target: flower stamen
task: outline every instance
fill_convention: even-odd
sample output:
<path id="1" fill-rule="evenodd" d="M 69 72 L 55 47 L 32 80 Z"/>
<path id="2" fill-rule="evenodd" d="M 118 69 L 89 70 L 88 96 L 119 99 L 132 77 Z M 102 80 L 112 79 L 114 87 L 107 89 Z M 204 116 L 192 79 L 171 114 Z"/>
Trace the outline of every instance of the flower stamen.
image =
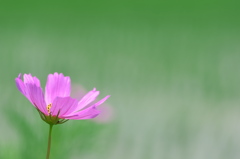
<path id="1" fill-rule="evenodd" d="M 50 110 L 52 106 L 51 102 L 50 104 L 47 105 L 47 110 L 49 115 L 51 113 Z"/>

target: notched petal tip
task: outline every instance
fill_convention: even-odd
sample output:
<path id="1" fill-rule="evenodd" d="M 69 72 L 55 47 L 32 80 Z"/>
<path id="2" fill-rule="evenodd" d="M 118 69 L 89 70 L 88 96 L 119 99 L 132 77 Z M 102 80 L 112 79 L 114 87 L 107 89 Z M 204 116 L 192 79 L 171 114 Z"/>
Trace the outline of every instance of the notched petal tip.
<path id="1" fill-rule="evenodd" d="M 15 77 L 15 83 L 17 88 L 22 94 L 26 96 L 25 84 L 23 82 L 21 78 L 21 74 L 20 73 L 16 79 Z"/>
<path id="2" fill-rule="evenodd" d="M 22 76 L 21 72 L 18 76 L 18 77 L 15 78 L 15 81 L 18 86 L 19 80 L 23 82 L 22 80 Z"/>
<path id="3" fill-rule="evenodd" d="M 53 74 L 49 74 L 48 77 L 49 78 L 57 79 L 66 80 L 67 82 L 71 82 L 70 77 L 68 76 L 64 76 L 64 74 L 62 73 L 54 72 Z"/>
<path id="4" fill-rule="evenodd" d="M 22 74 L 20 72 L 17 78 L 22 79 Z"/>
<path id="5" fill-rule="evenodd" d="M 32 76 L 29 72 L 29 74 L 25 74 L 23 75 L 23 79 L 25 84 L 34 84 L 38 87 L 41 87 L 40 81 L 36 76 Z"/>
<path id="6" fill-rule="evenodd" d="M 47 103 L 52 103 L 56 97 L 66 97 L 70 96 L 71 88 L 71 82 L 70 77 L 66 76 L 65 76 L 61 73 L 59 74 L 56 72 L 52 74 L 49 74 L 47 78 L 47 82 L 45 88 L 45 99 Z"/>
<path id="7" fill-rule="evenodd" d="M 58 76 L 67 77 L 69 76 L 64 76 L 64 74 L 62 73 L 55 72 L 53 74 L 49 74 L 49 75 Z"/>

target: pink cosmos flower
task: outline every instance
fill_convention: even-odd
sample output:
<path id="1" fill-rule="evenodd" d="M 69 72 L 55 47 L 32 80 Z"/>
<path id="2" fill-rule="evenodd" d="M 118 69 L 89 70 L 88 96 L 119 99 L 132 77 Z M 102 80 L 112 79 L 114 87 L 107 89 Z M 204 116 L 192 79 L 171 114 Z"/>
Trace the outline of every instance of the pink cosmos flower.
<path id="1" fill-rule="evenodd" d="M 19 91 L 35 106 L 39 113 L 42 119 L 50 125 L 61 124 L 65 122 L 70 119 L 77 120 L 90 119 L 96 117 L 100 112 L 96 107 L 100 105 L 106 101 L 110 96 L 110 94 L 92 105 L 88 105 L 96 99 L 100 92 L 95 88 L 89 92 L 79 100 L 70 97 L 71 85 L 70 77 L 65 76 L 61 73 L 48 74 L 47 82 L 45 88 L 45 94 L 41 87 L 40 82 L 38 78 L 29 74 L 23 74 L 23 81 L 21 73 L 15 80 L 16 84 Z"/>

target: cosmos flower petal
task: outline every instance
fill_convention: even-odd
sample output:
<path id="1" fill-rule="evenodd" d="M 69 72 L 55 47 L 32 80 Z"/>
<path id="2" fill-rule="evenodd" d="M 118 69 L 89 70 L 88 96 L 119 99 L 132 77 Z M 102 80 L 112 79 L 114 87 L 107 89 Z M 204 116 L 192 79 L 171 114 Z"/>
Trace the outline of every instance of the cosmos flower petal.
<path id="1" fill-rule="evenodd" d="M 93 104 L 93 106 L 98 106 L 105 102 L 110 96 L 111 95 L 107 95 L 107 96 L 97 102 L 98 103 Z"/>
<path id="2" fill-rule="evenodd" d="M 59 73 L 55 73 L 53 74 L 49 74 L 48 77 L 45 89 L 45 100 L 47 104 L 49 104 L 53 102 L 56 97 L 66 97 L 70 96 L 71 86 L 71 82 L 69 77 L 68 76 L 64 76 L 62 73 L 58 74 Z"/>
<path id="3" fill-rule="evenodd" d="M 46 104 L 45 102 L 43 93 L 41 87 L 37 87 L 36 85 L 32 84 L 26 84 L 25 87 L 26 87 L 26 91 L 27 97 L 35 107 L 41 111 L 42 113 L 47 114 Z"/>
<path id="4" fill-rule="evenodd" d="M 98 90 L 97 92 L 95 87 L 94 89 L 90 91 L 78 102 L 78 106 L 75 108 L 69 110 L 69 114 L 70 113 L 81 110 L 82 109 L 88 105 L 90 103 L 95 100 L 98 95 L 99 95 L 99 91 Z"/>
<path id="5" fill-rule="evenodd" d="M 41 103 L 45 101 L 40 101 L 39 103 L 38 98 L 33 95 L 32 96 L 32 92 L 37 92 L 37 94 L 35 94 L 41 98 L 42 94 L 43 96 L 41 88 L 39 87 L 40 85 L 40 81 L 35 77 L 33 77 L 29 74 L 24 74 L 24 81 L 21 80 L 22 76 L 20 73 L 17 78 L 15 80 L 18 90 L 38 109 L 41 110 L 43 110 L 43 107 Z M 40 106 L 39 104 L 40 103 Z"/>
<path id="6" fill-rule="evenodd" d="M 89 107 L 90 108 L 94 108 L 100 105 L 107 100 L 110 96 L 111 95 L 109 95 L 105 97 L 96 103 Z M 79 110 L 72 112 L 68 111 L 68 113 L 67 113 L 69 116 L 79 114 L 77 113 L 81 112 L 85 110 L 88 110 L 88 108 L 87 108 L 83 110 Z"/>
<path id="7" fill-rule="evenodd" d="M 90 119 L 96 117 L 100 112 L 101 111 L 97 110 L 95 106 L 91 106 L 93 107 L 90 107 L 78 112 L 73 115 L 68 115 L 62 116 L 66 119 L 81 120 L 86 119 Z"/>
<path id="8" fill-rule="evenodd" d="M 40 87 L 40 82 L 38 78 L 34 76 L 33 76 L 30 74 L 24 74 L 23 79 L 24 77 L 24 83 L 27 84 L 34 84 L 38 87 Z"/>
<path id="9" fill-rule="evenodd" d="M 26 96 L 25 84 L 24 83 L 21 78 L 22 75 L 20 73 L 16 79 L 15 77 L 15 82 L 18 89 L 22 94 Z"/>
<path id="10" fill-rule="evenodd" d="M 56 116 L 58 113 L 59 112 L 58 118 L 59 117 L 61 118 L 67 111 L 73 107 L 76 107 L 78 102 L 77 100 L 70 97 L 56 97 L 52 104 L 52 106 L 50 110 L 51 110 L 52 116 Z"/>

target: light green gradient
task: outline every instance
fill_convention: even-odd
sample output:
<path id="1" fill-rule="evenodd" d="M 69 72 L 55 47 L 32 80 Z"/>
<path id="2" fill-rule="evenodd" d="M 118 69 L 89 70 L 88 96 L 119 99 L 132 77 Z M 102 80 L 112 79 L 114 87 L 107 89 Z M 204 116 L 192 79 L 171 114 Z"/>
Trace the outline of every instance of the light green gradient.
<path id="1" fill-rule="evenodd" d="M 1 93 L 0 98 L 0 123 L 1 127 L 0 142 L 0 158 L 17 159 L 41 159 L 45 157 L 47 141 L 48 125 L 43 122 L 34 108 L 16 89 L 14 79 L 19 73 L 31 73 L 40 78 L 43 87 L 48 73 L 61 72 L 71 77 L 73 84 L 80 84 L 88 90 L 95 87 L 101 91 L 100 96 L 113 95 L 107 102 L 114 110 L 114 118 L 110 123 L 101 124 L 91 121 L 69 121 L 63 125 L 55 126 L 53 131 L 51 157 L 61 159 L 197 159 L 238 159 L 240 155 L 240 128 L 239 124 L 240 118 L 240 62 L 240 58 L 239 3 L 234 3 L 230 1 L 131 1 L 108 1 L 87 1 L 83 2 L 73 1 L 5 2 L 0 5 L 0 71 L 1 75 L 0 84 Z"/>

